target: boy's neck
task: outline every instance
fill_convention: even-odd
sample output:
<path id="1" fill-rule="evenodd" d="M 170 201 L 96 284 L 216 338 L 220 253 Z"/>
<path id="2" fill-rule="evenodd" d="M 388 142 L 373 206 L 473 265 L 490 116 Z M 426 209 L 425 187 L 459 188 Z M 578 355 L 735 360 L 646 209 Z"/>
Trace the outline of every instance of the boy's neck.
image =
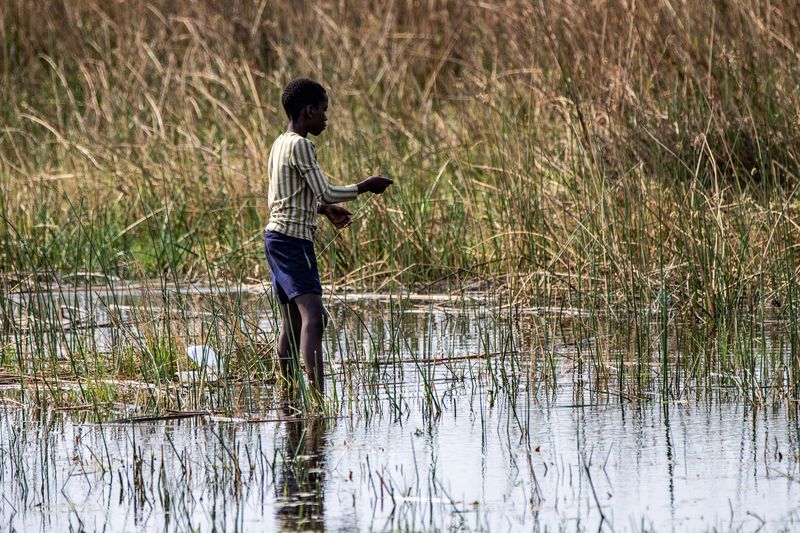
<path id="1" fill-rule="evenodd" d="M 306 138 L 309 132 L 308 127 L 300 121 L 290 121 L 290 122 L 287 128 L 287 132 L 292 132 L 304 138 Z"/>

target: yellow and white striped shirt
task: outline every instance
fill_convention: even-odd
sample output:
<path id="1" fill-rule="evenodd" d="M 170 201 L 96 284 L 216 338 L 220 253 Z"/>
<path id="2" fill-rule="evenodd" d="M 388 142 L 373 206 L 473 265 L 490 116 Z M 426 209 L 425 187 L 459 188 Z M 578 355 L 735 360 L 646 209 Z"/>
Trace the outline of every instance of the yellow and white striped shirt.
<path id="1" fill-rule="evenodd" d="M 358 192 L 357 185 L 341 186 L 333 186 L 326 180 L 317 163 L 315 147 L 313 142 L 293 132 L 285 132 L 276 139 L 271 148 L 268 165 L 269 182 L 268 203 L 270 215 L 266 229 L 297 238 L 312 240 L 318 224 L 318 206 L 320 202 L 332 204 L 356 199 Z"/>

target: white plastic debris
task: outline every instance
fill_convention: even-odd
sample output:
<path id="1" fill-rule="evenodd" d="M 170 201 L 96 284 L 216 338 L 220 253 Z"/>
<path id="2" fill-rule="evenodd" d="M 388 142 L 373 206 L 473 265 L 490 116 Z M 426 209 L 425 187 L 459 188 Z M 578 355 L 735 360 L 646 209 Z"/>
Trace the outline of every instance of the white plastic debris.
<path id="1" fill-rule="evenodd" d="M 187 352 L 188 356 L 197 366 L 200 371 L 205 370 L 208 377 L 212 379 L 217 377 L 218 373 L 222 372 L 223 368 L 222 362 L 218 357 L 214 350 L 210 346 L 202 345 L 192 345 L 187 347 Z"/>

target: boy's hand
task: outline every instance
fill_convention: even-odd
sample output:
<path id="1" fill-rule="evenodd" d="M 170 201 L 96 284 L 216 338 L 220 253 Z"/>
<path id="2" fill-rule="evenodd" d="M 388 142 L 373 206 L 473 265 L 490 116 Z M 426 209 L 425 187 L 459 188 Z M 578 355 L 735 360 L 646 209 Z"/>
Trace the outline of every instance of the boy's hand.
<path id="1" fill-rule="evenodd" d="M 342 229 L 348 226 L 352 223 L 352 219 L 353 213 L 344 208 L 337 205 L 321 204 L 319 207 L 319 212 L 327 217 L 334 225 L 338 229 Z"/>
<path id="2" fill-rule="evenodd" d="M 375 194 L 380 194 L 384 192 L 387 187 L 394 183 L 392 179 L 381 176 L 372 176 L 357 184 L 359 194 L 366 192 L 371 192 Z"/>

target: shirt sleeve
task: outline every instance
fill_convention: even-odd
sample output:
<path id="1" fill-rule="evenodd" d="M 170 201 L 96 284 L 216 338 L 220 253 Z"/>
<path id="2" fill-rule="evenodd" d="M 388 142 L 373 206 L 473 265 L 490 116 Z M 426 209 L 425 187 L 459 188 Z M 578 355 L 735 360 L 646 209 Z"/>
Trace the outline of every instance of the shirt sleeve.
<path id="1" fill-rule="evenodd" d="M 309 185 L 318 201 L 330 204 L 339 203 L 355 199 L 358 194 L 357 185 L 339 186 L 332 185 L 326 180 L 317 163 L 314 144 L 306 139 L 300 139 L 294 146 L 293 150 L 294 162 L 300 174 Z"/>

